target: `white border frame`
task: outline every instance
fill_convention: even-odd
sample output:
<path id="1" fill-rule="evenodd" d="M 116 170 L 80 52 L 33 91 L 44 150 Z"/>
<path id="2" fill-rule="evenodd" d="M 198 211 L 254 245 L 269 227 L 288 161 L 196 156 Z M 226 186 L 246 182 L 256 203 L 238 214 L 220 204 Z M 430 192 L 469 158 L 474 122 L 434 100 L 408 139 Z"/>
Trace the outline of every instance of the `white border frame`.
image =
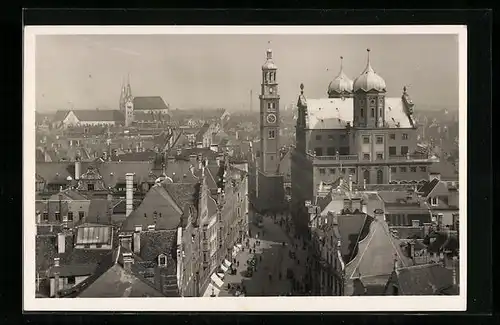
<path id="1" fill-rule="evenodd" d="M 84 26 L 27 26 L 24 30 L 24 64 L 23 142 L 23 267 L 23 306 L 25 311 L 220 311 L 238 311 L 242 312 L 259 311 L 401 311 L 466 311 L 467 261 L 467 195 L 467 87 L 467 27 L 462 25 L 450 26 L 433 25 L 423 26 L 400 26 Z M 36 169 L 34 156 L 35 140 L 35 40 L 37 35 L 75 35 L 99 35 L 192 34 L 236 34 L 240 35 L 257 34 L 294 34 L 298 35 L 329 34 L 357 35 L 364 34 L 453 34 L 458 36 L 459 65 L 459 145 L 460 152 L 459 175 L 460 245 L 460 296 L 440 296 L 326 297 L 253 297 L 235 298 L 229 297 L 207 298 L 123 298 L 49 299 L 35 298 L 35 221 L 35 182 L 33 181 Z"/>

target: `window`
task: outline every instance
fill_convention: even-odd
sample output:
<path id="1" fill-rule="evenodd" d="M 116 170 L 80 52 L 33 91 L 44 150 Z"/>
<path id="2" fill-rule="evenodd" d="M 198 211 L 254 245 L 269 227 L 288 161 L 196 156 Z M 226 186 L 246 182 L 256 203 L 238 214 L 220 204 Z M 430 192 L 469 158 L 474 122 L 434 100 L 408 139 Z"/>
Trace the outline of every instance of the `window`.
<path id="1" fill-rule="evenodd" d="M 364 153 L 363 155 L 363 159 L 366 160 L 370 160 L 370 154 L 368 153 Z"/>
<path id="2" fill-rule="evenodd" d="M 314 149 L 315 155 L 318 156 L 322 156 L 323 154 L 322 148 L 320 147 L 318 147 Z"/>
<path id="3" fill-rule="evenodd" d="M 268 138 L 271 139 L 275 139 L 275 130 L 269 130 L 268 133 Z"/>
<path id="4" fill-rule="evenodd" d="M 382 170 L 378 170 L 377 173 L 377 184 L 383 184 L 383 172 Z"/>
<path id="5" fill-rule="evenodd" d="M 370 142 L 370 138 L 368 136 L 364 136 L 363 139 L 363 143 L 365 144 L 369 144 Z"/>
<path id="6" fill-rule="evenodd" d="M 383 137 L 381 136 L 377 136 L 376 139 L 376 143 L 379 144 L 383 144 Z"/>
<path id="7" fill-rule="evenodd" d="M 390 146 L 389 149 L 389 155 L 391 156 L 395 156 L 396 154 L 396 147 L 394 146 Z"/>
<path id="8" fill-rule="evenodd" d="M 336 151 L 335 148 L 336 147 L 328 147 L 327 150 L 327 155 L 330 156 L 334 156 Z"/>
<path id="9" fill-rule="evenodd" d="M 332 135 L 328 135 L 328 140 L 332 140 L 333 141 L 334 140 L 334 136 Z"/>
<path id="10" fill-rule="evenodd" d="M 383 153 L 378 153 L 376 154 L 377 160 L 383 160 Z"/>
<path id="11" fill-rule="evenodd" d="M 340 171 L 342 174 L 345 174 L 346 170 L 345 168 L 341 168 Z"/>
<path id="12" fill-rule="evenodd" d="M 48 212 L 43 212 L 43 221 L 48 221 L 49 220 L 49 216 Z"/>
<path id="13" fill-rule="evenodd" d="M 161 266 L 166 266 L 167 262 L 166 256 L 163 254 L 162 254 L 158 256 L 158 265 Z"/>
<path id="14" fill-rule="evenodd" d="M 360 110 L 360 115 L 363 119 L 364 115 L 364 110 L 362 107 Z"/>
<path id="15" fill-rule="evenodd" d="M 205 251 L 203 254 L 203 261 L 204 263 L 208 262 L 208 255 Z"/>
<path id="16" fill-rule="evenodd" d="M 275 111 L 275 103 L 270 102 L 272 103 L 267 103 L 267 110 L 270 111 Z"/>
<path id="17" fill-rule="evenodd" d="M 375 110 L 373 107 L 371 110 L 371 117 L 374 117 L 375 115 Z"/>
<path id="18" fill-rule="evenodd" d="M 420 169 L 421 172 L 426 172 L 427 170 L 426 166 L 421 166 Z"/>
<path id="19" fill-rule="evenodd" d="M 408 153 L 408 146 L 402 146 L 401 149 L 401 155 L 407 155 Z"/>
<path id="20" fill-rule="evenodd" d="M 94 191 L 94 184 L 87 184 L 87 190 L 90 191 Z"/>
<path id="21" fill-rule="evenodd" d="M 404 133 L 402 135 L 402 139 L 404 140 L 408 140 L 408 134 Z"/>
<path id="22" fill-rule="evenodd" d="M 75 276 L 69 276 L 67 279 L 67 284 L 70 285 L 75 285 Z"/>
<path id="23" fill-rule="evenodd" d="M 315 138 L 318 142 L 319 141 L 322 139 L 322 136 L 320 135 L 316 135 Z"/>
<path id="24" fill-rule="evenodd" d="M 407 168 L 405 167 L 400 167 L 400 172 L 404 172 L 403 173 L 407 172 Z"/>
<path id="25" fill-rule="evenodd" d="M 205 229 L 203 232 L 203 240 L 207 240 L 207 233 Z"/>
<path id="26" fill-rule="evenodd" d="M 349 147 L 340 147 L 339 152 L 340 155 L 348 155 L 349 153 Z"/>
<path id="27" fill-rule="evenodd" d="M 319 171 L 319 172 L 321 175 L 325 175 L 325 169 L 324 168 L 320 168 Z"/>
<path id="28" fill-rule="evenodd" d="M 395 138 L 395 134 L 390 134 L 389 136 L 390 140 L 395 140 L 396 136 Z"/>
<path id="29" fill-rule="evenodd" d="M 55 217 L 56 221 L 60 221 L 61 219 L 61 217 L 60 212 L 55 212 Z"/>
<path id="30" fill-rule="evenodd" d="M 333 175 L 334 174 L 336 173 L 336 169 L 334 168 L 329 168 L 329 173 Z"/>
<path id="31" fill-rule="evenodd" d="M 431 200 L 431 205 L 433 206 L 437 206 L 438 204 L 438 199 L 437 197 L 433 197 Z"/>
<path id="32" fill-rule="evenodd" d="M 274 155 L 270 155 L 270 160 L 273 161 L 274 159 Z"/>
<path id="33" fill-rule="evenodd" d="M 416 172 L 417 170 L 417 168 L 415 167 L 410 167 L 410 171 L 412 172 Z"/>
<path id="34" fill-rule="evenodd" d="M 79 217 L 79 221 L 80 220 L 84 219 L 85 215 L 84 211 L 79 211 L 78 213 Z"/>
<path id="35" fill-rule="evenodd" d="M 68 218 L 68 221 L 73 221 L 73 212 L 69 211 L 68 213 L 68 217 L 67 215 Z"/>
<path id="36" fill-rule="evenodd" d="M 397 168 L 395 167 L 391 167 L 391 173 L 396 173 L 397 172 Z"/>
<path id="37" fill-rule="evenodd" d="M 353 175 L 356 173 L 356 169 L 354 168 L 349 168 L 349 172 L 352 176 Z"/>

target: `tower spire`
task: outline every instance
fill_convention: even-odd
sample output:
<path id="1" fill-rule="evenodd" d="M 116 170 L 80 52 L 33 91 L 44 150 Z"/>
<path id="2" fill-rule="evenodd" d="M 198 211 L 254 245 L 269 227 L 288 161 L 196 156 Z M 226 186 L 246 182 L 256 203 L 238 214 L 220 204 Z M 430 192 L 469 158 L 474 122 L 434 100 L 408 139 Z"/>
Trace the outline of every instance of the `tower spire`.
<path id="1" fill-rule="evenodd" d="M 340 56 L 340 71 L 342 74 L 343 70 L 343 56 Z"/>
<path id="2" fill-rule="evenodd" d="M 367 50 L 367 65 L 365 71 L 365 73 L 369 71 L 372 71 L 373 73 L 373 70 L 371 66 L 370 57 L 370 51 L 371 51 L 368 47 Z"/>

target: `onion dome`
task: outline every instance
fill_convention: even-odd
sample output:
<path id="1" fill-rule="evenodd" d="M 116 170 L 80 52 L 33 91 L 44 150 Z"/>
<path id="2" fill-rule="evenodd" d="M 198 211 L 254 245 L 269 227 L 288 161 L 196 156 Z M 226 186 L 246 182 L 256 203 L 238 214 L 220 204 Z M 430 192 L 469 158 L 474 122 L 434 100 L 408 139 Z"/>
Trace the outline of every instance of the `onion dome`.
<path id="1" fill-rule="evenodd" d="M 376 73 L 371 66 L 370 62 L 369 49 L 367 49 L 368 54 L 368 58 L 367 65 L 364 71 L 354 80 L 353 87 L 353 91 L 355 92 L 359 90 L 366 92 L 373 90 L 380 92 L 386 92 L 386 84 L 383 78 Z"/>
<path id="2" fill-rule="evenodd" d="M 335 79 L 331 81 L 328 87 L 328 95 L 352 93 L 353 87 L 353 81 L 347 77 L 343 70 L 343 57 L 340 57 L 341 61 L 340 71 L 336 78 Z"/>
<path id="3" fill-rule="evenodd" d="M 262 65 L 262 70 L 276 70 L 277 68 L 277 67 L 274 62 L 272 58 L 272 51 L 271 49 L 267 49 L 266 54 L 267 52 L 267 59 L 263 66 Z"/>

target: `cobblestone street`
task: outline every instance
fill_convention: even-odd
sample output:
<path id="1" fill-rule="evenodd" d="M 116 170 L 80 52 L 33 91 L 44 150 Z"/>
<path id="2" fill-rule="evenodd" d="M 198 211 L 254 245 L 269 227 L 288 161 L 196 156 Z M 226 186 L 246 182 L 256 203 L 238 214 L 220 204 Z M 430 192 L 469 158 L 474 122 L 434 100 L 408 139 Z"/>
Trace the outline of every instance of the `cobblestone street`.
<path id="1" fill-rule="evenodd" d="M 221 291 L 220 296 L 231 295 L 233 294 L 227 290 L 228 283 L 232 286 L 240 284 L 245 287 L 247 296 L 269 296 L 284 295 L 292 293 L 292 281 L 287 278 L 287 268 L 292 269 L 296 279 L 300 281 L 305 274 L 306 251 L 303 250 L 302 243 L 294 237 L 293 229 L 290 229 L 293 233 L 287 234 L 284 227 L 279 226 L 279 215 L 275 222 L 272 217 L 264 217 L 261 229 L 251 223 L 250 230 L 252 236 L 249 240 L 249 247 L 252 248 L 252 254 L 244 242 L 244 249 L 238 253 L 236 257 L 237 271 L 235 275 L 227 274 L 224 280 L 226 292 Z M 253 257 L 256 259 L 256 270 L 251 277 L 246 277 L 246 271 L 248 266 L 247 261 Z M 295 252 L 295 258 L 290 257 L 290 251 Z M 260 245 L 257 245 L 257 241 L 260 241 Z M 255 253 L 253 250 L 255 244 Z"/>

